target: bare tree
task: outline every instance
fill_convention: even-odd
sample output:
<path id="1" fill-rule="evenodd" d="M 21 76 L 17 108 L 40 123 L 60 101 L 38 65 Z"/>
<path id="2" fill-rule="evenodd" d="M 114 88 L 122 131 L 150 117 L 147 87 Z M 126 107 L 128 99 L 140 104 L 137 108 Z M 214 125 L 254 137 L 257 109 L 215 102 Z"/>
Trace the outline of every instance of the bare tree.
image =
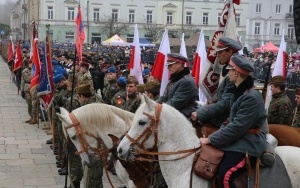
<path id="1" fill-rule="evenodd" d="M 109 38 L 116 34 L 123 35 L 121 34 L 126 34 L 128 30 L 129 26 L 129 24 L 120 20 L 116 21 L 110 16 L 105 16 L 100 20 L 99 24 L 101 25 L 99 29 L 99 30 L 107 36 L 107 38 Z"/>
<path id="2" fill-rule="evenodd" d="M 185 25 L 183 27 L 183 31 L 181 31 L 185 34 L 185 38 L 189 38 L 190 37 L 196 33 L 200 31 L 198 27 L 194 25 L 190 24 Z"/>
<path id="3" fill-rule="evenodd" d="M 145 34 L 150 42 L 154 42 L 157 41 L 162 34 L 164 30 L 164 26 L 159 24 L 151 23 L 145 23 L 144 22 L 143 27 L 146 32 Z"/>

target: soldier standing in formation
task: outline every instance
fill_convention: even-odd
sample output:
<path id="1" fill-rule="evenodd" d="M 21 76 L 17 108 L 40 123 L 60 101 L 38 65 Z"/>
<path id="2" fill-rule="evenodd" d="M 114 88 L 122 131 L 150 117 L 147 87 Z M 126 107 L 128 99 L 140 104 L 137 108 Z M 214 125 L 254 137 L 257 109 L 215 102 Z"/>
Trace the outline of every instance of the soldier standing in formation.
<path id="1" fill-rule="evenodd" d="M 294 108 L 292 123 L 291 125 L 294 127 L 296 127 L 300 128 L 300 88 L 296 88 L 295 91 L 295 97 L 296 105 L 297 105 L 295 109 Z"/>
<path id="2" fill-rule="evenodd" d="M 134 76 L 129 76 L 126 82 L 127 83 L 126 88 L 127 94 L 127 98 L 126 100 L 124 109 L 130 112 L 135 113 L 135 112 L 138 108 L 139 107 L 141 102 L 138 91 L 137 86 L 139 83 L 136 77 Z"/>
<path id="3" fill-rule="evenodd" d="M 117 80 L 118 91 L 114 96 L 112 100 L 112 105 L 118 107 L 122 109 L 125 109 L 125 104 L 127 95 L 126 86 L 126 78 L 124 77 L 119 77 Z"/>
<path id="4" fill-rule="evenodd" d="M 106 104 L 112 104 L 112 100 L 115 94 L 117 93 L 118 89 L 116 82 L 117 80 L 116 69 L 115 67 L 111 67 L 107 69 L 106 80 L 107 78 L 107 83 L 104 88 L 103 91 L 103 99 Z"/>
<path id="5" fill-rule="evenodd" d="M 285 91 L 286 85 L 285 78 L 282 76 L 274 76 L 274 77 L 270 79 L 269 83 L 270 85 L 270 89 L 272 93 L 272 97 L 268 110 L 268 123 L 271 124 L 277 124 L 290 125 L 291 121 L 292 113 L 292 104 L 290 100 L 287 96 Z"/>
<path id="6" fill-rule="evenodd" d="M 21 84 L 20 88 L 21 90 L 21 94 L 24 99 L 26 99 L 26 100 L 28 107 L 28 114 L 30 115 L 30 119 L 25 121 L 26 123 L 30 123 L 32 120 L 34 114 L 32 112 L 32 104 L 30 90 L 31 75 L 32 61 L 29 61 L 28 63 L 28 67 L 26 68 L 22 71 Z"/>

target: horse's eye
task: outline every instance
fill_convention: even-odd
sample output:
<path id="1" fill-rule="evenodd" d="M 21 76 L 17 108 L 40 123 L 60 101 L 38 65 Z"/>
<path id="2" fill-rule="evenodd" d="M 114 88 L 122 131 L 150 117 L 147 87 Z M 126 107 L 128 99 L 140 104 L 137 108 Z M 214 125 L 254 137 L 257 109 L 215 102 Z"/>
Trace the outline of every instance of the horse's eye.
<path id="1" fill-rule="evenodd" d="M 143 126 L 146 125 L 147 122 L 143 120 L 140 120 L 139 123 L 139 125 Z"/>
<path id="2" fill-rule="evenodd" d="M 76 139 L 76 134 L 70 137 L 73 141 L 74 140 Z"/>

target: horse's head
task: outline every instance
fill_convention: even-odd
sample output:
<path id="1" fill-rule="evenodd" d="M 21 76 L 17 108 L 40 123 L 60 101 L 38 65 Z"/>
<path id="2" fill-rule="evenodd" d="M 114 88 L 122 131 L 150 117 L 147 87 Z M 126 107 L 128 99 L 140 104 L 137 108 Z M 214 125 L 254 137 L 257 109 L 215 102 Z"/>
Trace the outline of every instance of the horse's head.
<path id="1" fill-rule="evenodd" d="M 153 148 L 156 144 L 156 140 L 154 132 L 158 133 L 157 132 L 157 128 L 159 119 L 156 109 L 156 102 L 144 95 L 140 95 L 142 102 L 140 106 L 137 110 L 134 117 L 131 128 L 124 138 L 122 140 L 117 148 L 119 157 L 122 159 L 129 160 L 127 159 L 131 158 L 137 148 L 144 149 L 148 149 Z"/>
<path id="2" fill-rule="evenodd" d="M 73 125 L 73 123 L 69 115 L 70 115 L 68 111 L 64 108 L 60 108 L 61 113 L 56 113 L 59 118 L 62 122 L 62 126 L 64 134 L 67 139 L 68 136 L 77 149 L 77 151 L 83 151 L 82 145 L 79 139 L 78 138 L 77 132 L 75 126 L 71 126 Z M 84 164 L 89 164 L 90 162 L 89 158 L 86 152 L 80 152 L 79 154 Z M 89 139 L 91 138 L 86 138 Z"/>

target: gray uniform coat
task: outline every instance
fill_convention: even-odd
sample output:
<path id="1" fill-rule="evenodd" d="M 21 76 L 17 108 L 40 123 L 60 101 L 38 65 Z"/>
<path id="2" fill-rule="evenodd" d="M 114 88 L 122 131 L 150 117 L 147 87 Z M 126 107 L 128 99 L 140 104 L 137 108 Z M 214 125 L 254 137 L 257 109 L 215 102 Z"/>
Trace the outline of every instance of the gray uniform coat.
<path id="1" fill-rule="evenodd" d="M 215 103 L 210 104 L 206 106 L 202 106 L 197 109 L 197 114 L 198 120 L 201 124 L 206 123 L 210 123 L 216 126 L 220 127 L 225 120 L 229 117 L 230 109 L 230 100 L 232 96 L 232 92 L 235 87 L 233 83 L 231 82 L 230 81 L 228 76 L 227 75 L 220 85 L 218 89 L 217 96 L 217 102 Z"/>
<path id="2" fill-rule="evenodd" d="M 248 154 L 255 157 L 259 157 L 265 150 L 266 146 L 266 136 L 264 132 L 257 134 L 251 134 L 247 133 L 247 129 L 255 129 L 260 128 L 263 126 L 267 116 L 266 113 L 263 99 L 261 93 L 255 90 L 251 89 L 244 92 L 232 105 L 230 113 L 229 122 L 227 125 L 222 125 L 220 129 L 209 136 L 211 141 L 212 145 L 225 151 L 233 151 L 245 153 L 248 152 Z"/>

